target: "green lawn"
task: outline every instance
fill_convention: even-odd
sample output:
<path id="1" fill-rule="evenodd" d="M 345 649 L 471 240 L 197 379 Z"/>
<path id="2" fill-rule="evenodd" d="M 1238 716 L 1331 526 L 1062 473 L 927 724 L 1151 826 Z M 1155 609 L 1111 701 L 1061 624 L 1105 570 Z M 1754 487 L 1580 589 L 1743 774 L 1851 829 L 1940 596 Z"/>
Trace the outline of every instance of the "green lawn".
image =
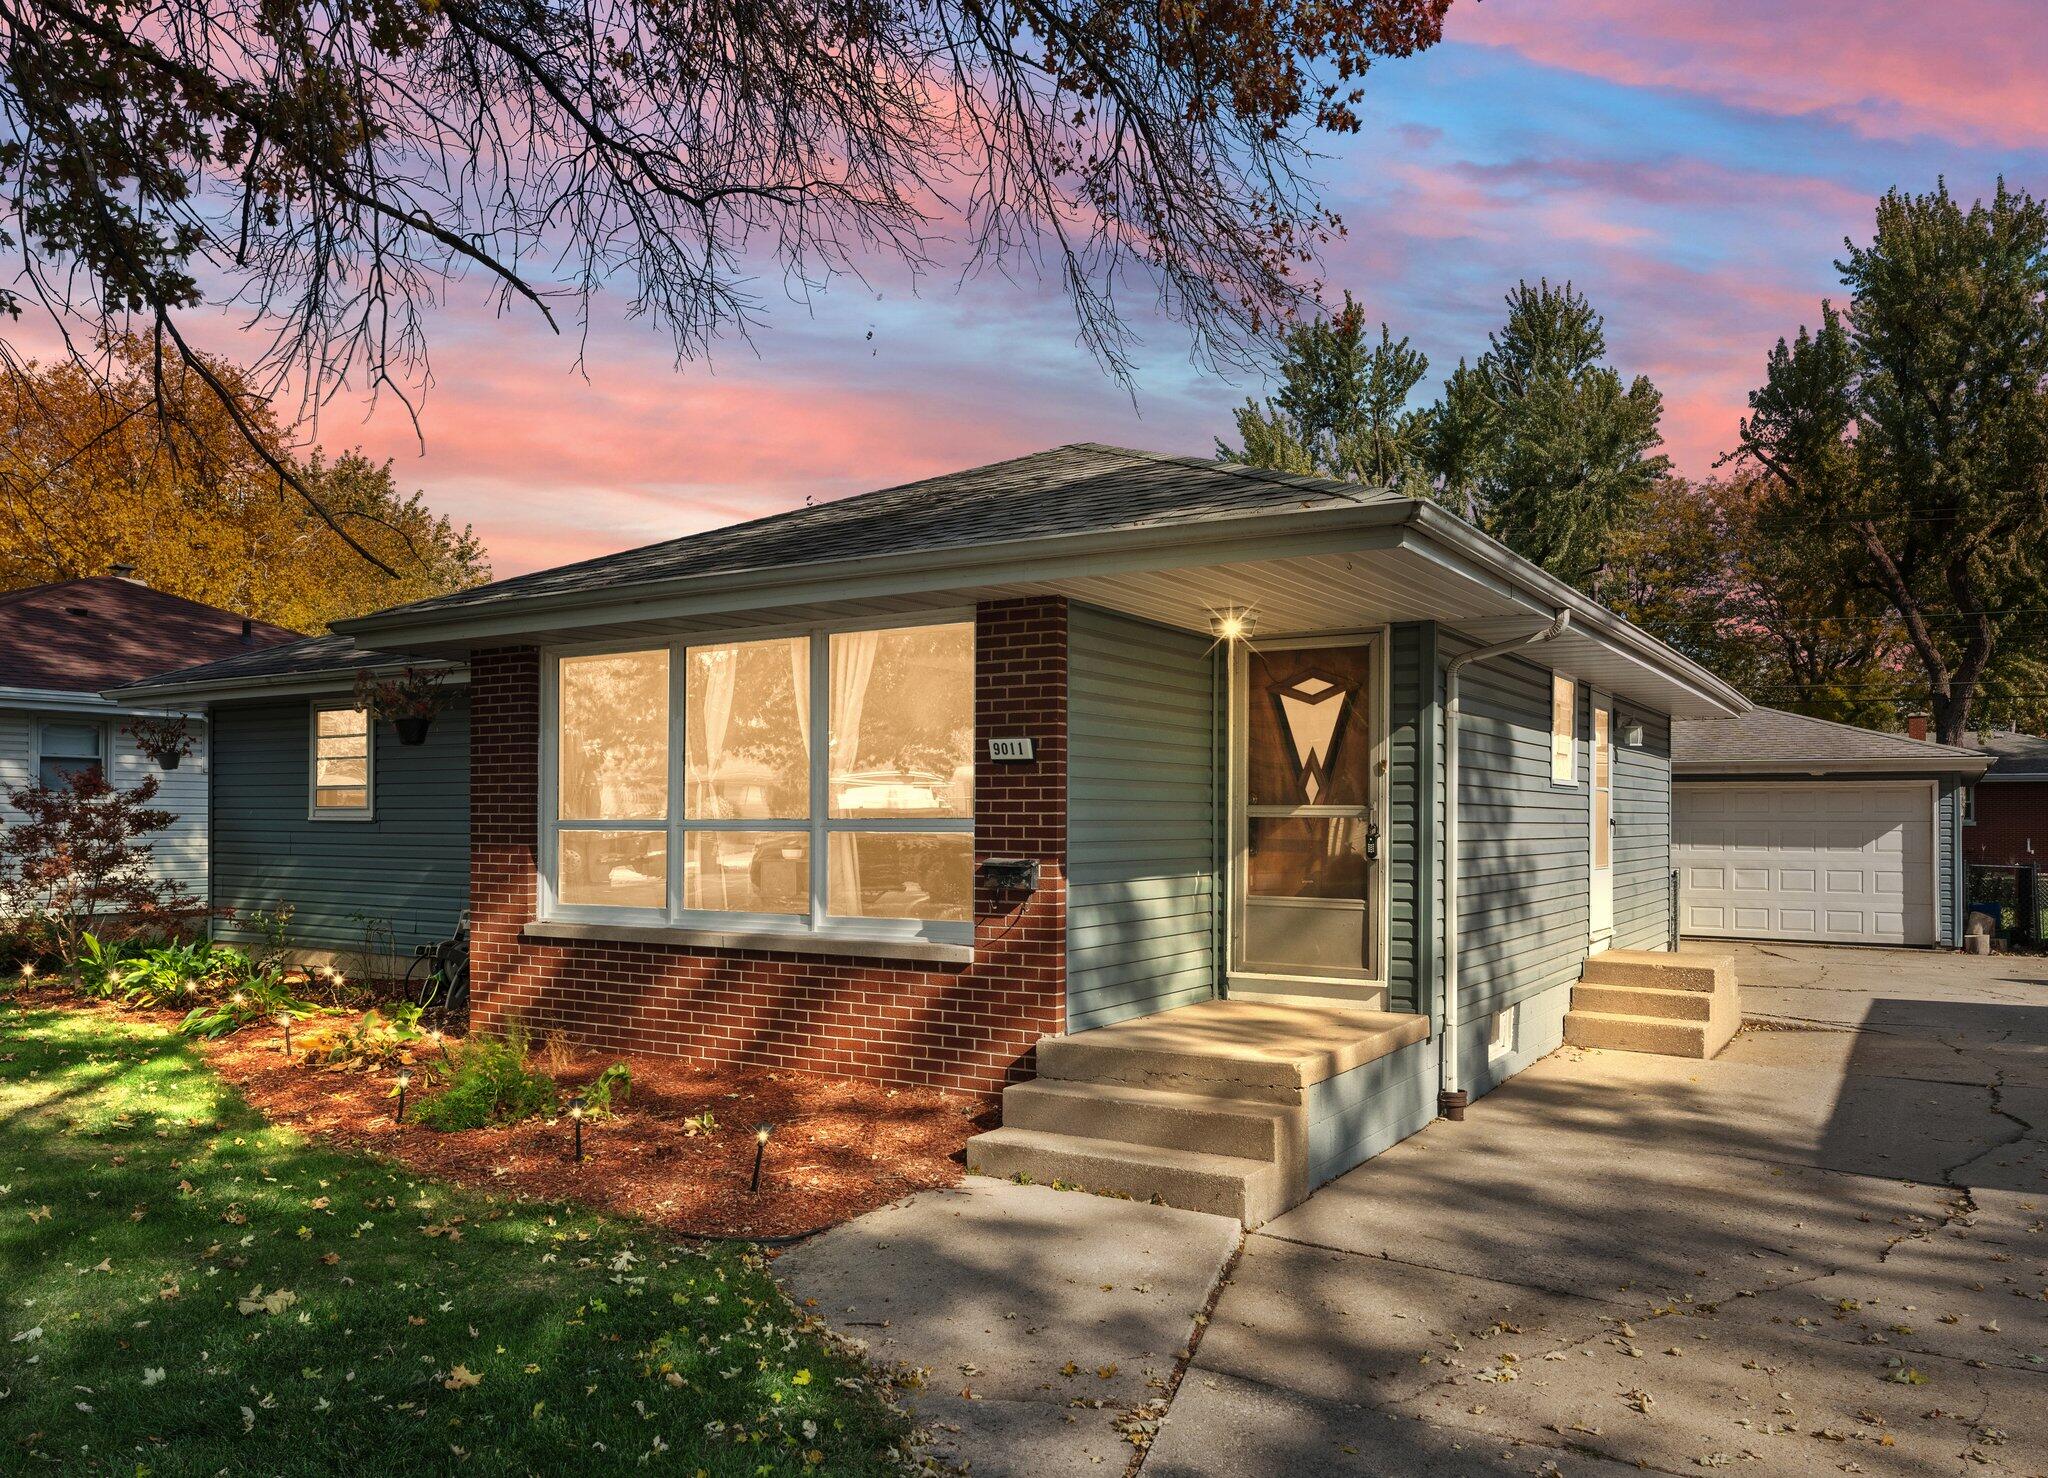
<path id="1" fill-rule="evenodd" d="M 891 1472 L 903 1427 L 852 1362 L 811 1334 L 755 1261 L 734 1250 L 677 1251 L 638 1227 L 571 1208 L 498 1201 L 274 1130 L 164 1029 L 108 1016 L 17 1008 L 0 999 L 0 1458 L 0 1470 L 139 1474 L 633 1471 L 729 1474 Z"/>

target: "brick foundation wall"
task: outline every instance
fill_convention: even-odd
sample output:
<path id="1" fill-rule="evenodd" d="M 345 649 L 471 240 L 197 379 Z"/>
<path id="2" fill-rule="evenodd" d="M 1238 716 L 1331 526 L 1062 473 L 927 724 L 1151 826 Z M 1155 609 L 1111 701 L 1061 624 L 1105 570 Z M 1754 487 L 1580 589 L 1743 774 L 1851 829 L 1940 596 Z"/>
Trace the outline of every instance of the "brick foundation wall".
<path id="1" fill-rule="evenodd" d="M 1980 781 L 1975 790 L 1975 822 L 1961 828 L 1965 859 L 1974 864 L 2048 864 L 2048 781 Z"/>
<path id="2" fill-rule="evenodd" d="M 1036 1040 L 1065 1029 L 1067 613 L 1062 599 L 986 603 L 976 610 L 976 862 L 993 855 L 1037 858 L 1040 887 L 1027 899 L 975 887 L 975 962 L 961 967 L 900 964 L 854 957 L 616 942 L 537 942 L 520 937 L 538 907 L 539 657 L 531 647 L 479 651 L 471 657 L 472 1020 L 485 1031 L 516 1019 L 599 1048 L 788 1068 L 987 1094 L 1031 1074 Z M 997 766 L 985 762 L 990 735 L 1029 735 L 1037 743 L 1034 763 Z"/>

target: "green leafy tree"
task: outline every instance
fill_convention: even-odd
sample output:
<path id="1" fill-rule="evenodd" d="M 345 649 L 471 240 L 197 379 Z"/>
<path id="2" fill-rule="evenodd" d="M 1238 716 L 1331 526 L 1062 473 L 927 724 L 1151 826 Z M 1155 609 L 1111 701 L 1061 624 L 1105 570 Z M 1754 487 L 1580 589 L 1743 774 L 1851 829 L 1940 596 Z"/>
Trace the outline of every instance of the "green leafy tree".
<path id="1" fill-rule="evenodd" d="M 1283 337 L 1279 393 L 1263 403 L 1249 401 L 1234 413 L 1241 447 L 1217 443 L 1219 459 L 1288 472 L 1332 477 L 1380 487 L 1405 488 L 1420 485 L 1429 421 L 1427 411 L 1407 405 L 1409 396 L 1427 372 L 1428 358 L 1381 323 L 1376 341 L 1368 329 L 1363 308 L 1348 293 L 1338 314 L 1293 327 Z"/>
<path id="2" fill-rule="evenodd" d="M 1819 326 L 1774 346 L 1732 459 L 1762 474 L 1762 529 L 1797 541 L 1816 556 L 1797 575 L 1846 601 L 1858 593 L 1880 596 L 1895 619 L 1931 698 L 1936 738 L 1961 741 L 1976 697 L 1990 674 L 2024 672 L 2019 653 L 2000 663 L 2002 641 L 2042 630 L 2026 618 L 2048 602 L 2043 560 L 2048 538 L 2048 216 L 2040 203 L 2000 182 L 1992 201 L 1964 208 L 1941 183 L 1931 195 L 1888 194 L 1878 203 L 1874 239 L 1835 264 L 1851 296 L 1846 312 L 1824 302 Z"/>
<path id="3" fill-rule="evenodd" d="M 1607 569 L 1619 534 L 1631 526 L 1671 463 L 1659 453 L 1662 395 L 1643 375 L 1626 384 L 1608 363 L 1603 319 L 1569 282 L 1556 287 L 1544 280 L 1533 286 L 1524 281 L 1507 295 L 1508 317 L 1474 364 L 1460 362 L 1432 416 L 1429 462 L 1439 498 L 1529 559 L 1582 589 L 1595 590 Z"/>

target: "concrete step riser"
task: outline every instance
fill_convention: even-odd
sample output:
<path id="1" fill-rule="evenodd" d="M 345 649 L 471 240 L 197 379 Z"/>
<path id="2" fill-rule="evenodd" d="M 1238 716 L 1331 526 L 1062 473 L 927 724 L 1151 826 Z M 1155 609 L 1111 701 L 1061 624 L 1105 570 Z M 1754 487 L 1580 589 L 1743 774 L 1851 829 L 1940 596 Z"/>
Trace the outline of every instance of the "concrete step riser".
<path id="1" fill-rule="evenodd" d="M 1732 1036 L 1739 1022 L 1725 1018 L 1699 1023 L 1575 1010 L 1565 1016 L 1565 1041 L 1574 1047 L 1636 1052 L 1703 1060 L 1714 1056 Z"/>
<path id="2" fill-rule="evenodd" d="M 1588 957 L 1582 968 L 1581 980 L 1588 984 L 1641 987 L 1710 993 L 1735 986 L 1732 971 L 1711 965 L 1649 963 L 1637 960 L 1614 959 L 1606 955 Z"/>
<path id="3" fill-rule="evenodd" d="M 1631 1015 L 1652 1016 L 1703 1023 L 1711 1018 L 1717 1001 L 1716 995 L 1701 992 L 1660 990 L 1643 987 L 1588 984 L 1583 983 L 1573 988 L 1571 1003 L 1574 1010 Z"/>
<path id="4" fill-rule="evenodd" d="M 1234 1217 L 1247 1226 L 1262 1224 L 1286 1208 L 1278 1167 L 1248 1164 L 1244 1174 L 1151 1164 L 1122 1157 L 1113 1143 L 1060 1136 L 1040 1136 L 1064 1143 L 1019 1142 L 999 1130 L 968 1141 L 968 1169 L 973 1173 L 1008 1178 L 1023 1175 L 1042 1185 L 1061 1180 L 1090 1191 L 1158 1201 L 1176 1208 Z"/>
<path id="5" fill-rule="evenodd" d="M 1119 1094 L 1117 1089 L 1105 1085 L 1040 1081 L 1012 1085 L 1003 1095 L 1003 1123 L 1008 1126 L 1068 1134 L 1113 1141 L 1209 1153 L 1280 1163 L 1283 1147 L 1283 1127 L 1277 1120 L 1287 1109 L 1257 1105 L 1248 1113 L 1233 1113 L 1218 1099 L 1214 1108 L 1198 1104 L 1162 1104 Z M 1286 1138 L 1299 1141 L 1306 1131 L 1303 1125 Z"/>

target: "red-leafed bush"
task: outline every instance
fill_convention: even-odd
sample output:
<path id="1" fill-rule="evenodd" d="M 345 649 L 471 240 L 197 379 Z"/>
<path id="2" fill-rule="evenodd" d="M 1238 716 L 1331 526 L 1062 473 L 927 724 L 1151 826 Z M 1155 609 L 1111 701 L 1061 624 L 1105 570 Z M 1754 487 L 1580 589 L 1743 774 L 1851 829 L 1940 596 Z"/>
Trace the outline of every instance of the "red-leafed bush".
<path id="1" fill-rule="evenodd" d="M 8 799 L 22 819 L 0 829 L 0 925 L 13 935 L 35 941 L 67 964 L 76 957 L 82 935 L 90 932 L 103 939 L 143 932 L 167 932 L 190 920 L 199 910 L 199 902 L 176 884 L 151 874 L 152 846 L 143 839 L 170 826 L 174 813 L 151 805 L 160 786 L 153 774 L 131 789 L 115 788 L 97 768 L 75 772 L 60 786 L 35 785 L 8 790 Z"/>

